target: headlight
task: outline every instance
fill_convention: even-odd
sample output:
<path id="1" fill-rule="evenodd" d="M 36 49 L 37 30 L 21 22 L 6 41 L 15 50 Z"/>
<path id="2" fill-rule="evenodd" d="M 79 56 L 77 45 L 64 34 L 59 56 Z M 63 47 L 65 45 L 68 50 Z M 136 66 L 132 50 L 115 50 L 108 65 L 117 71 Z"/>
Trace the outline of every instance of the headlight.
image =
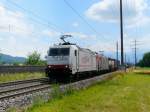
<path id="1" fill-rule="evenodd" d="M 51 68 L 50 64 L 48 67 L 49 68 Z"/>
<path id="2" fill-rule="evenodd" d="M 67 64 L 65 67 L 66 68 L 68 68 Z"/>

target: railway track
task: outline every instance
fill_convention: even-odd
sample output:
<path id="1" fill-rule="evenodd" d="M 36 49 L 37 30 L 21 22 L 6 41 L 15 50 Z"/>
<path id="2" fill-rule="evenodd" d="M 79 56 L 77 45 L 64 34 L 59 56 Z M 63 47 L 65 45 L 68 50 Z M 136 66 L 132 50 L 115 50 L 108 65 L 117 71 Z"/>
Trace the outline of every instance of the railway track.
<path id="1" fill-rule="evenodd" d="M 1 83 L 0 86 L 0 100 L 3 100 L 11 98 L 18 96 L 19 96 L 32 93 L 37 91 L 41 91 L 41 90 L 49 88 L 51 86 L 49 82 L 48 78 L 39 78 L 41 79 L 36 79 L 26 80 L 11 82 L 5 83 Z"/>
<path id="2" fill-rule="evenodd" d="M 50 87 L 51 89 L 51 84 L 49 82 L 48 78 L 42 78 L 38 79 L 24 80 L 18 81 L 5 83 L 1 83 L 0 86 L 0 101 L 6 100 L 10 98 L 14 98 L 25 95 L 31 94 L 37 92 L 38 92 L 49 89 Z M 100 79 L 103 80 L 108 78 L 106 77 L 111 77 L 112 75 L 111 76 L 109 72 L 108 74 L 104 74 L 100 76 L 96 76 L 88 79 L 86 79 L 72 83 L 72 84 L 77 83 L 81 83 L 85 81 L 85 82 L 87 81 L 88 82 L 89 80 L 93 80 L 94 78 L 94 81 L 96 77 L 99 77 L 99 81 Z"/>

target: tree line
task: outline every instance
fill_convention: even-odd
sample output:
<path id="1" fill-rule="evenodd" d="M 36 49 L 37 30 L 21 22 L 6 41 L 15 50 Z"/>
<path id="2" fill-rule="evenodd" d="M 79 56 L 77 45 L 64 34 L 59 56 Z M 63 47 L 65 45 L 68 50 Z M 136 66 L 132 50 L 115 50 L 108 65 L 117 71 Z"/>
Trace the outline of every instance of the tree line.
<path id="1" fill-rule="evenodd" d="M 144 54 L 143 58 L 139 61 L 138 66 L 143 67 L 150 67 L 150 52 L 148 52 Z"/>

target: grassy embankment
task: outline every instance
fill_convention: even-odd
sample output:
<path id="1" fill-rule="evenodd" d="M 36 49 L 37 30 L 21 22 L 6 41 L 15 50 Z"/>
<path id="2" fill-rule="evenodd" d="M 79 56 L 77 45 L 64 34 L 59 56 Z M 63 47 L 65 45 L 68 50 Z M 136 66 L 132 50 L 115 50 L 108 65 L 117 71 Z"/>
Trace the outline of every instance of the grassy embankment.
<path id="1" fill-rule="evenodd" d="M 83 90 L 73 92 L 71 95 L 67 95 L 60 98 L 54 99 L 46 103 L 35 105 L 34 105 L 25 111 L 28 112 L 149 112 L 150 110 L 150 75 L 144 75 L 131 72 L 123 76 L 119 75 L 119 76 L 114 78 L 111 80 L 102 82 Z"/>
<path id="2" fill-rule="evenodd" d="M 150 76 L 150 67 L 145 67 L 143 68 L 138 68 L 135 70 L 134 71 L 135 73 L 142 74 L 149 74 Z"/>
<path id="3" fill-rule="evenodd" d="M 136 67 L 136 70 L 150 70 L 150 67 Z"/>
<path id="4" fill-rule="evenodd" d="M 14 74 L 0 74 L 0 83 L 12 81 L 21 80 L 32 79 L 36 78 L 40 78 L 45 77 L 45 74 L 43 73 L 16 73 Z"/>

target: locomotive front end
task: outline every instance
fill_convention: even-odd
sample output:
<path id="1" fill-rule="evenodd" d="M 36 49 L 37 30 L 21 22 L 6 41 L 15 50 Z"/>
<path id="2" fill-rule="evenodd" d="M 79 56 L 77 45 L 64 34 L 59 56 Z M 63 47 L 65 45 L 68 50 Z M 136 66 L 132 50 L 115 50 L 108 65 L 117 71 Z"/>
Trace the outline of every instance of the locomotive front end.
<path id="1" fill-rule="evenodd" d="M 55 46 L 57 47 L 51 47 L 48 52 L 47 60 L 47 64 L 46 73 L 50 79 L 64 79 L 66 75 L 70 74 L 71 73 L 70 62 L 70 47 L 68 46 L 57 46 L 59 47 Z"/>

